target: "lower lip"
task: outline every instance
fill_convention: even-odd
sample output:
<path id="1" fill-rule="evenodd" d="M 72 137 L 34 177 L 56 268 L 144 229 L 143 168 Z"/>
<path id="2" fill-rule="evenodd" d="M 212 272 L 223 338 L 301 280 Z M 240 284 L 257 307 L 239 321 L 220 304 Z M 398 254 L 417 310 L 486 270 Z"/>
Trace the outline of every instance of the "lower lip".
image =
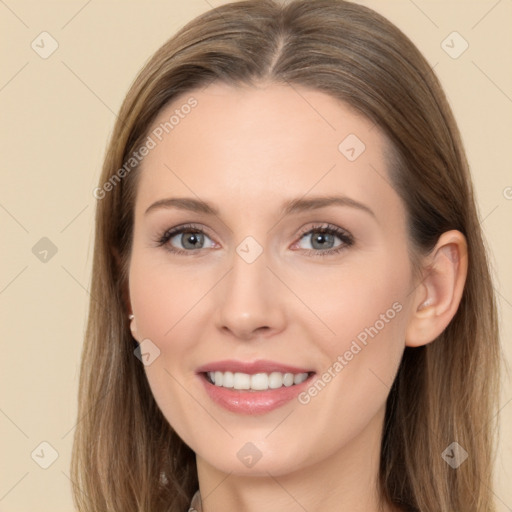
<path id="1" fill-rule="evenodd" d="M 208 381 L 205 374 L 198 374 L 199 377 L 203 384 L 208 395 L 213 401 L 229 411 L 241 414 L 252 415 L 263 414 L 274 410 L 284 405 L 292 400 L 309 385 L 314 374 L 309 375 L 305 381 L 299 384 L 281 388 L 262 391 L 236 390 L 214 385 Z"/>

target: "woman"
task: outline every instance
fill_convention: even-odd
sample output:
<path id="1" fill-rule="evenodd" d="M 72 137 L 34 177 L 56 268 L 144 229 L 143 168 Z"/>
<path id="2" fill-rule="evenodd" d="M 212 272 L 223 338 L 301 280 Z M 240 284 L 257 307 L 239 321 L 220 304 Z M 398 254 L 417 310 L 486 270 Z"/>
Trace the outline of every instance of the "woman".
<path id="1" fill-rule="evenodd" d="M 135 80 L 122 106 L 95 195 L 98 200 L 91 303 L 81 371 L 79 421 L 73 452 L 74 495 L 79 511 L 130 511 L 238 510 L 491 511 L 493 428 L 499 374 L 498 332 L 495 301 L 467 163 L 456 124 L 436 77 L 417 49 L 396 27 L 370 9 L 339 0 L 294 1 L 284 5 L 269 0 L 232 3 L 212 10 L 195 19 L 157 51 Z"/>

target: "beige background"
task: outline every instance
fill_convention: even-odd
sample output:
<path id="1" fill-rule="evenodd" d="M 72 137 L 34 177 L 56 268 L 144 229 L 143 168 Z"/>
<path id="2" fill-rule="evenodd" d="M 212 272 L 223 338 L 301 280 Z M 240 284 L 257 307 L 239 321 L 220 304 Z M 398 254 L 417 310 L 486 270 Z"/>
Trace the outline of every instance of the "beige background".
<path id="1" fill-rule="evenodd" d="M 7 0 L 0 2 L 1 31 L 4 43 L 1 52 L 0 103 L 2 114 L 0 215 L 2 243 L 0 280 L 1 344 L 0 448 L 0 512 L 72 511 L 69 466 L 76 411 L 76 400 L 79 360 L 86 317 L 91 264 L 94 200 L 91 192 L 97 183 L 106 143 L 121 101 L 135 75 L 151 54 L 188 20 L 221 2 L 201 0 L 168 0 L 164 2 L 79 0 L 66 2 Z M 440 77 L 460 125 L 472 169 L 482 222 L 491 250 L 500 305 L 503 344 L 509 363 L 512 359 L 512 282 L 510 224 L 512 216 L 512 175 L 510 171 L 512 136 L 511 0 L 450 1 L 430 0 L 371 1 L 361 2 L 381 12 L 413 39 Z M 499 512 L 512 510 L 512 418 L 512 389 L 509 380 L 503 382 L 501 440 L 495 493 Z M 470 44 L 467 50 L 455 60 L 440 45 L 455 30 Z M 32 249 L 39 242 L 43 250 L 48 242 L 39 240 L 46 236 L 58 250 L 41 262 Z M 39 43 L 39 53 L 50 49 L 50 39 L 38 37 L 45 30 L 58 42 L 58 49 L 45 60 L 30 47 Z M 44 440 L 58 452 L 58 458 L 45 470 L 37 464 L 51 462 L 51 449 L 39 446 Z M 462 49 L 462 39 L 447 39 L 452 53 Z"/>

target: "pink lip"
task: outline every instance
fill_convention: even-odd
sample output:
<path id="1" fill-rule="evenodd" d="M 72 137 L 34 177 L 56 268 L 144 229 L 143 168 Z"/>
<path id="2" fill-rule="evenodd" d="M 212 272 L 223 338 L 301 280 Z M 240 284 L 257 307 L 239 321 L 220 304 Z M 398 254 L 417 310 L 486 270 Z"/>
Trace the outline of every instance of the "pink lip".
<path id="1" fill-rule="evenodd" d="M 195 371 L 198 373 L 205 373 L 211 371 L 220 371 L 224 372 L 229 371 L 234 373 L 237 372 L 250 374 L 278 372 L 285 373 L 309 373 L 314 370 L 296 367 L 266 360 L 260 360 L 251 362 L 247 362 L 232 360 L 223 360 L 206 364 L 200 367 Z"/>
<path id="2" fill-rule="evenodd" d="M 257 415 L 267 413 L 284 405 L 292 400 L 308 386 L 310 385 L 314 372 L 310 370 L 269 361 L 262 360 L 253 362 L 243 362 L 231 360 L 226 360 L 207 364 L 198 368 L 197 373 L 210 399 L 229 411 L 247 415 Z M 238 372 L 250 374 L 278 372 L 285 373 L 309 373 L 308 378 L 302 383 L 288 387 L 284 386 L 278 389 L 271 389 L 264 391 L 242 390 L 236 390 L 213 385 L 206 377 L 206 372 L 224 371 Z"/>

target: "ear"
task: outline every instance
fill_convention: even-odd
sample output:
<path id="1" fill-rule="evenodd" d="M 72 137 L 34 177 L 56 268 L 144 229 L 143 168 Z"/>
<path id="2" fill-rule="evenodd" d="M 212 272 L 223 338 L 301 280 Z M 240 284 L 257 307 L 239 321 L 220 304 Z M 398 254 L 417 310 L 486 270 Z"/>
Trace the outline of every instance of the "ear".
<path id="1" fill-rule="evenodd" d="M 406 332 L 406 346 L 415 347 L 425 345 L 435 340 L 445 329 L 454 316 L 459 306 L 466 280 L 468 263 L 466 239 L 462 233 L 456 230 L 452 230 L 442 234 L 434 248 L 426 258 L 424 265 L 423 279 L 414 292 L 413 307 Z"/>

